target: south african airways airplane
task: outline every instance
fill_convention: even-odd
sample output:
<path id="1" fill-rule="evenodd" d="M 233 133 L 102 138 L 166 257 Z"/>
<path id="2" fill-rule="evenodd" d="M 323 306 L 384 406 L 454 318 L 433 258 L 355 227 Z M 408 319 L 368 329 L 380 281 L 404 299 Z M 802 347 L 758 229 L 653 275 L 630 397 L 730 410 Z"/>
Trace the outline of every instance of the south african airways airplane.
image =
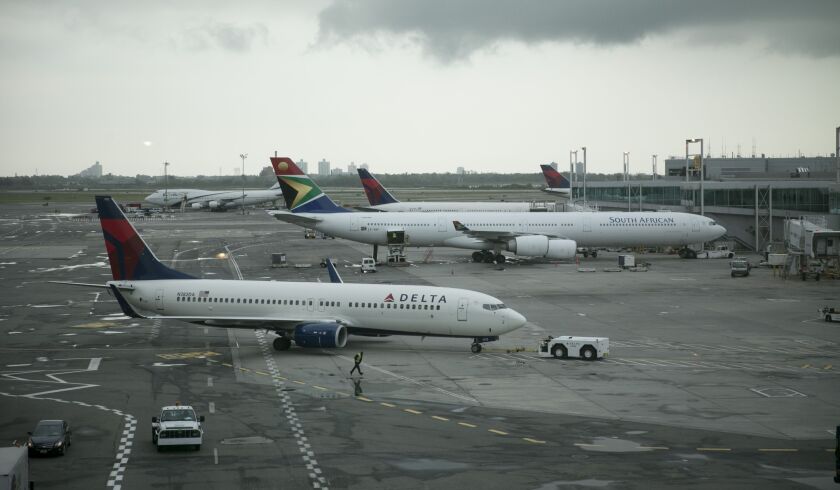
<path id="1" fill-rule="evenodd" d="M 481 352 L 481 343 L 497 340 L 499 336 L 523 326 L 527 319 L 494 297 L 475 291 L 453 288 L 407 285 L 349 284 L 343 282 L 330 261 L 328 266 L 332 283 L 199 279 L 168 267 L 159 261 L 110 196 L 97 196 L 96 201 L 113 278 L 104 285 L 53 281 L 58 283 L 110 289 L 125 315 L 135 318 L 177 320 L 207 326 L 231 328 L 272 330 L 279 336 L 272 342 L 276 350 L 288 350 L 293 342 L 299 347 L 342 348 L 347 344 L 348 335 L 380 336 L 397 335 L 431 336 L 473 339 L 472 352 Z"/>
<path id="2" fill-rule="evenodd" d="M 472 255 L 473 261 L 502 263 L 506 260 L 502 252 L 507 251 L 523 256 L 563 259 L 575 258 L 577 247 L 682 246 L 715 240 L 727 231 L 710 218 L 694 214 L 674 212 L 517 212 L 496 213 L 478 212 L 428 212 L 374 213 L 352 212 L 335 204 L 289 157 L 272 157 L 271 161 L 277 175 L 289 211 L 268 211 L 277 219 L 308 228 L 313 228 L 329 235 L 374 245 L 374 259 L 379 245 L 386 245 L 392 232 L 404 232 L 406 246 L 441 246 L 477 250 Z"/>

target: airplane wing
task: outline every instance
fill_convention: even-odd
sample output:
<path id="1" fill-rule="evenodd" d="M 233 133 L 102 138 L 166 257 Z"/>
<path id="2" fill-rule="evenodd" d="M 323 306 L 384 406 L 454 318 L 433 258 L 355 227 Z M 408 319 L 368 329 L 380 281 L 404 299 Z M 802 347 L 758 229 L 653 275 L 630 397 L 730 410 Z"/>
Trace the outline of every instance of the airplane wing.
<path id="1" fill-rule="evenodd" d="M 360 206 L 354 206 L 354 209 L 356 209 L 363 212 L 386 212 L 382 210 L 370 207 Z"/>
<path id="2" fill-rule="evenodd" d="M 280 329 L 290 331 L 295 329 L 298 325 L 306 323 L 338 323 L 349 327 L 354 326 L 349 323 L 341 319 L 333 317 L 328 317 L 316 319 L 309 319 L 285 317 L 232 317 L 210 316 L 155 316 L 142 316 L 146 319 L 177 320 L 185 322 L 210 326 L 233 328 L 237 328 L 260 329 L 264 328 L 273 330 Z"/>
<path id="3" fill-rule="evenodd" d="M 567 239 L 567 237 L 559 235 L 544 233 L 518 232 L 507 230 L 486 230 L 470 229 L 458 221 L 452 221 L 456 230 L 465 234 L 473 238 L 489 242 L 506 242 L 511 239 L 523 236 L 542 235 L 551 238 L 558 238 Z"/>
<path id="4" fill-rule="evenodd" d="M 303 227 L 307 228 L 311 228 L 318 224 L 321 220 L 317 218 L 304 216 L 285 211 L 270 210 L 268 214 L 279 220 Z"/>

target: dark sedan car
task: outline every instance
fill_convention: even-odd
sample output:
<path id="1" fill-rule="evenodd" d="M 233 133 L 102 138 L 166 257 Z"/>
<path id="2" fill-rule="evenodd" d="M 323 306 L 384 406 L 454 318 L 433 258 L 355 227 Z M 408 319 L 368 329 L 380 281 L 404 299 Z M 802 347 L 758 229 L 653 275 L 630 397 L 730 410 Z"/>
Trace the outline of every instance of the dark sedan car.
<path id="1" fill-rule="evenodd" d="M 68 423 L 63 420 L 41 420 L 36 426 L 34 431 L 29 433 L 28 451 L 30 455 L 57 453 L 62 456 L 66 451 L 67 447 L 71 445 L 71 431 Z"/>

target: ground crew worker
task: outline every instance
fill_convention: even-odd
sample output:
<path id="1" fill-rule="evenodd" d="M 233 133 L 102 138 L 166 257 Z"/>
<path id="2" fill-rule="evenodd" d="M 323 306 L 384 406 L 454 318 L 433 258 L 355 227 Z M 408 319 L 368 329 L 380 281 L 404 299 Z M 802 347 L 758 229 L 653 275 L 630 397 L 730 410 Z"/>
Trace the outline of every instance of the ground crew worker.
<path id="1" fill-rule="evenodd" d="M 351 368 L 350 374 L 352 375 L 354 371 L 358 371 L 360 375 L 364 375 L 363 374 L 360 368 L 360 365 L 362 361 L 363 357 L 363 352 L 358 352 L 354 357 L 354 366 L 352 370 Z"/>

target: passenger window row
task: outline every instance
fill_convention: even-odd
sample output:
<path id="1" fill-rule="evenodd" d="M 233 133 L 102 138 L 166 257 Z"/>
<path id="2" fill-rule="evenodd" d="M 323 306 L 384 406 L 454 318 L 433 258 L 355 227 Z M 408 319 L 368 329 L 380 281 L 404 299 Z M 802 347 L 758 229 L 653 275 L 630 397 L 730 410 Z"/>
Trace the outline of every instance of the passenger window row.
<path id="1" fill-rule="evenodd" d="M 267 304 L 293 306 L 311 306 L 315 303 L 311 300 L 273 299 L 233 298 L 199 297 L 194 296 L 188 297 L 177 296 L 175 301 L 182 302 L 222 303 L 241 304 Z M 340 301 L 319 301 L 319 306 L 338 307 L 342 306 Z"/>

